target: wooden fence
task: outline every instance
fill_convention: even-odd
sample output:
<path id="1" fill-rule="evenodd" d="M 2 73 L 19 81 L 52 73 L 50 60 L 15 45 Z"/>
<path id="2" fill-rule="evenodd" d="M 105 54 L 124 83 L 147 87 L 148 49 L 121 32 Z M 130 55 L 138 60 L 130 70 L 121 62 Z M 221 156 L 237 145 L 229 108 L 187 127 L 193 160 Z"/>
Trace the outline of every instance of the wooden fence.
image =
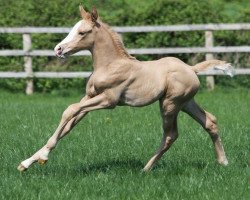
<path id="1" fill-rule="evenodd" d="M 206 53 L 206 60 L 213 59 L 213 53 L 250 53 L 250 46 L 213 46 L 213 31 L 230 30 L 250 30 L 250 23 L 242 23 L 240 24 L 209 24 L 187 25 L 156 26 L 143 26 L 121 27 L 113 27 L 114 30 L 120 33 L 129 33 L 152 32 L 165 32 L 188 31 L 205 31 L 205 42 L 204 47 L 182 47 L 160 48 L 150 48 L 128 49 L 128 52 L 135 55 L 140 54 L 168 54 L 191 53 Z M 23 50 L 0 50 L 0 56 L 24 56 L 24 72 L 0 72 L 0 78 L 27 78 L 26 94 L 33 94 L 33 82 L 32 78 L 73 78 L 80 77 L 87 78 L 92 72 L 33 72 L 32 65 L 32 58 L 38 56 L 55 56 L 54 51 L 52 50 L 32 50 L 32 39 L 31 35 L 34 33 L 68 33 L 71 28 L 55 27 L 26 27 L 18 28 L 0 27 L 0 33 L 15 33 L 22 34 L 23 38 Z M 212 75 L 224 75 L 220 71 L 214 70 L 210 70 L 205 72 L 200 73 L 200 75 L 207 75 L 207 83 L 209 88 L 213 90 L 214 82 Z M 250 74 L 250 69 L 240 69 L 235 70 L 236 75 L 246 74 Z M 87 51 L 82 51 L 74 55 L 76 56 L 88 56 L 91 54 Z"/>

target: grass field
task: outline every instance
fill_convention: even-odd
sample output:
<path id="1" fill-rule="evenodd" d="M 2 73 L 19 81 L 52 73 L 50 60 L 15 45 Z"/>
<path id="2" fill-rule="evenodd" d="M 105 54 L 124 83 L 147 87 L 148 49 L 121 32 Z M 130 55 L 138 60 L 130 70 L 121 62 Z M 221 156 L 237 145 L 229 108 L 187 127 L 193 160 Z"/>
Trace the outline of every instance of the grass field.
<path id="1" fill-rule="evenodd" d="M 21 173 L 16 170 L 17 165 L 43 145 L 56 128 L 64 108 L 80 99 L 80 96 L 66 97 L 37 94 L 30 97 L 20 94 L 11 94 L 0 90 L 0 135 L 1 139 L 0 152 L 1 161 L 0 166 L 0 199 L 103 199 L 167 199 L 218 200 L 222 199 L 229 200 L 234 199 L 245 200 L 250 199 L 250 145 L 250 91 L 245 89 L 235 90 L 218 89 L 213 92 L 200 92 L 196 98 L 199 103 L 218 118 L 220 132 L 229 161 L 229 167 L 222 167 L 216 164 L 212 143 L 204 130 L 188 116 L 182 112 L 178 118 L 180 137 L 172 147 L 149 173 L 142 173 L 141 169 L 158 147 L 162 135 L 158 104 L 142 108 L 119 107 L 114 110 L 102 110 L 91 113 L 74 129 L 70 135 L 62 140 L 50 156 L 50 159 L 45 166 L 33 165 L 28 171 Z"/>

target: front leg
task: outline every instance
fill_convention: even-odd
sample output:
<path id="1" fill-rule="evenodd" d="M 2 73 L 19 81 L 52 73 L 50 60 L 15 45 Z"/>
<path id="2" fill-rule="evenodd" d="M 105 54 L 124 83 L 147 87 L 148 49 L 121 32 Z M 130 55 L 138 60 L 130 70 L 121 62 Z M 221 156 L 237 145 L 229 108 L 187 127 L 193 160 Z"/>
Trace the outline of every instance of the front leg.
<path id="1" fill-rule="evenodd" d="M 60 138 L 61 138 L 71 130 L 76 123 L 90 111 L 96 110 L 109 107 L 115 104 L 116 101 L 113 101 L 106 93 L 102 93 L 92 98 L 86 98 L 81 101 L 81 102 L 74 104 L 70 105 L 63 113 L 62 118 L 58 127 L 55 132 L 45 145 L 32 156 L 29 158 L 21 162 L 21 163 L 18 167 L 18 171 L 23 171 L 30 167 L 30 165 L 37 161 L 42 164 L 46 162 L 48 160 L 48 156 L 50 152 L 56 145 Z"/>

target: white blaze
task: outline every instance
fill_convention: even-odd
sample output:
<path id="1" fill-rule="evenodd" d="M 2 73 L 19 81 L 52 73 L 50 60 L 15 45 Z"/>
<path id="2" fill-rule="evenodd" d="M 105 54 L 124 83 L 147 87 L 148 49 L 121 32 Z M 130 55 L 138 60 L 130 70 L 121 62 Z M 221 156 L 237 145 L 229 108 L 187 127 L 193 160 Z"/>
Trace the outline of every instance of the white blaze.
<path id="1" fill-rule="evenodd" d="M 73 39 L 78 33 L 78 28 L 81 26 L 82 20 L 78 22 L 77 22 L 70 32 L 69 33 L 65 39 L 58 44 L 59 46 L 63 44 L 67 43 L 73 40 Z"/>

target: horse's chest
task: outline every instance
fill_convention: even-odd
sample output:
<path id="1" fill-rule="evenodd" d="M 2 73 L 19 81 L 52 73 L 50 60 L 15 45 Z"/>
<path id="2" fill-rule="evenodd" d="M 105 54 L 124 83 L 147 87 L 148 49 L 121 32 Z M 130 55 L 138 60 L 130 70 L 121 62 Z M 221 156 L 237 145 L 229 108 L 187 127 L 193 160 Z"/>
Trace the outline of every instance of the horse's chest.
<path id="1" fill-rule="evenodd" d="M 98 94 L 102 93 L 103 91 L 107 89 L 111 89 L 116 87 L 123 82 L 123 80 L 121 76 L 116 76 L 113 74 L 105 72 L 107 73 L 102 72 L 104 73 L 99 73 L 93 74 L 90 81 L 91 81 L 91 85 L 93 90 Z"/>

